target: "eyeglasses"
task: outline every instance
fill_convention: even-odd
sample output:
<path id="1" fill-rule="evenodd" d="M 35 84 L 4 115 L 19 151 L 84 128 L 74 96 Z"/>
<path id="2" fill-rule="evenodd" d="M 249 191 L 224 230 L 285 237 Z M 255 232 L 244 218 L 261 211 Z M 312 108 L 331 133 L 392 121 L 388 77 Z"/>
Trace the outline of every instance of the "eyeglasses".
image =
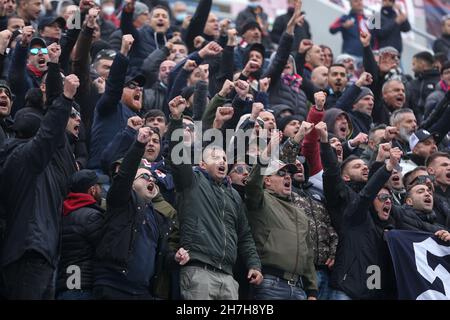
<path id="1" fill-rule="evenodd" d="M 249 173 L 251 171 L 251 167 L 247 165 L 238 165 L 234 166 L 230 173 L 234 172 L 241 175 L 245 173 Z"/>
<path id="2" fill-rule="evenodd" d="M 287 176 L 291 177 L 292 175 L 292 173 L 287 171 L 288 170 L 278 170 L 277 173 L 278 176 L 283 177 Z"/>
<path id="3" fill-rule="evenodd" d="M 431 181 L 433 183 L 435 181 L 435 177 L 434 176 L 426 175 L 422 175 L 418 176 L 414 179 L 411 181 L 410 185 L 421 184 L 425 184 L 426 182 Z"/>
<path id="4" fill-rule="evenodd" d="M 81 117 L 80 113 L 76 110 L 74 109 L 72 109 L 70 116 L 71 118 L 75 119 Z"/>
<path id="5" fill-rule="evenodd" d="M 40 51 L 43 54 L 48 54 L 48 49 L 46 48 L 33 48 L 29 50 L 32 55 L 38 55 Z"/>
<path id="6" fill-rule="evenodd" d="M 138 179 L 141 178 L 149 182 L 155 182 L 156 180 L 152 175 L 145 173 L 144 173 L 140 175 L 135 178 L 136 181 Z"/>
<path id="7" fill-rule="evenodd" d="M 384 202 L 388 200 L 392 201 L 393 199 L 393 197 L 389 194 L 379 194 L 381 195 L 377 195 L 377 199 L 382 202 Z"/>

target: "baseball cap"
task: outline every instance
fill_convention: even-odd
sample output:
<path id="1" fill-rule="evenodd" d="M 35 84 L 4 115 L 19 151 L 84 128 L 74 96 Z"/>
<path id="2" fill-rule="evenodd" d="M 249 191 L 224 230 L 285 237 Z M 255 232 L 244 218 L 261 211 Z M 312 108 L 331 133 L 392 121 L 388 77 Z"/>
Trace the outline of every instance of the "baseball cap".
<path id="1" fill-rule="evenodd" d="M 125 82 L 125 86 L 127 86 L 132 81 L 137 83 L 139 87 L 143 87 L 145 84 L 146 80 L 145 76 L 141 74 L 136 74 L 138 75 L 131 75 L 127 76 Z"/>
<path id="2" fill-rule="evenodd" d="M 278 159 L 271 159 L 267 168 L 263 169 L 263 174 L 269 176 L 274 174 L 280 170 L 281 169 L 285 169 L 292 173 L 296 173 L 298 171 L 296 166 L 294 165 L 296 164 L 288 163 L 288 164 Z"/>
<path id="3" fill-rule="evenodd" d="M 109 180 L 106 175 L 98 175 L 94 170 L 83 169 L 73 174 L 70 179 L 70 188 L 71 192 L 80 193 L 85 193 L 88 189 L 96 184 L 106 184 Z"/>
<path id="4" fill-rule="evenodd" d="M 109 49 L 102 49 L 97 53 L 95 57 L 94 62 L 96 62 L 102 59 L 104 59 L 113 60 L 117 54 L 115 50 Z"/>
<path id="5" fill-rule="evenodd" d="M 410 150 L 412 151 L 417 144 L 426 140 L 431 137 L 433 137 L 436 141 L 436 139 L 435 135 L 424 129 L 420 129 L 418 130 L 410 136 L 409 141 Z"/>
<path id="6" fill-rule="evenodd" d="M 42 38 L 38 37 L 35 37 L 31 39 L 29 46 L 29 48 L 31 48 L 36 45 L 41 47 L 46 49 L 47 45 L 46 41 Z"/>
<path id="7" fill-rule="evenodd" d="M 38 27 L 38 31 L 42 31 L 46 26 L 49 26 L 55 23 L 57 23 L 61 29 L 65 29 L 66 25 L 66 20 L 62 17 L 58 17 L 51 16 L 47 17 L 43 17 L 39 22 Z"/>

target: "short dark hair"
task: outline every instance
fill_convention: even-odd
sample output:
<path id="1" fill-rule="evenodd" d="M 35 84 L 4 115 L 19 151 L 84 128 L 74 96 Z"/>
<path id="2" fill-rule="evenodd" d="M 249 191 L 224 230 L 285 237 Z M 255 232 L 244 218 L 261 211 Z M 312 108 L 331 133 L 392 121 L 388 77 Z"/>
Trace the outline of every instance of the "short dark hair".
<path id="1" fill-rule="evenodd" d="M 385 124 L 382 124 L 378 125 L 370 129 L 369 132 L 368 136 L 369 140 L 373 137 L 374 133 L 379 130 L 385 130 L 387 126 Z"/>
<path id="2" fill-rule="evenodd" d="M 165 115 L 161 110 L 157 109 L 151 109 L 144 115 L 144 119 L 146 122 L 148 118 L 154 117 L 158 117 L 160 116 L 164 118 L 166 125 L 167 123 L 167 119 Z"/>
<path id="3" fill-rule="evenodd" d="M 440 157 L 444 157 L 448 159 L 450 159 L 450 154 L 445 152 L 436 152 L 432 154 L 427 158 L 425 163 L 426 167 L 429 167 L 432 162 L 436 160 L 436 159 Z"/>
<path id="4" fill-rule="evenodd" d="M 329 68 L 329 73 L 331 70 L 331 68 L 336 67 L 341 67 L 345 69 L 347 68 L 342 64 L 337 63 L 333 63 Z"/>
<path id="5" fill-rule="evenodd" d="M 450 69 L 450 61 L 446 61 L 442 66 L 441 71 L 441 75 L 443 74 L 445 70 Z"/>
<path id="6" fill-rule="evenodd" d="M 425 62 L 430 65 L 432 65 L 434 62 L 434 58 L 432 54 L 430 52 L 426 51 L 421 51 L 413 56 L 413 58 L 418 59 L 416 60 L 421 60 Z"/>
<path id="7" fill-rule="evenodd" d="M 170 9 L 163 5 L 159 4 L 155 6 L 151 9 L 150 14 L 152 15 L 154 11 L 154 10 L 158 9 L 162 9 L 166 11 L 170 17 Z"/>
<path id="8" fill-rule="evenodd" d="M 402 181 L 403 179 L 403 184 L 405 188 L 412 182 L 411 180 L 411 176 L 418 171 L 427 171 L 427 167 L 423 166 L 419 166 L 408 172 L 404 175 Z"/>
<path id="9" fill-rule="evenodd" d="M 355 160 L 359 160 L 360 158 L 354 155 L 350 155 L 350 156 L 343 160 L 342 164 L 341 165 L 341 174 L 343 173 L 346 168 L 351 162 Z"/>

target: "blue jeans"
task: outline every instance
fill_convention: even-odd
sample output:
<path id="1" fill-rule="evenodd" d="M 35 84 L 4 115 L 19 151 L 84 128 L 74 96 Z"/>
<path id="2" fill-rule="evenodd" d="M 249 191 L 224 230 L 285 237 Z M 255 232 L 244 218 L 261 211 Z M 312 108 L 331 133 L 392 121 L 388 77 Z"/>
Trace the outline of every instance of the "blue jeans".
<path id="1" fill-rule="evenodd" d="M 329 284 L 329 280 L 330 272 L 327 270 L 323 269 L 319 269 L 315 271 L 317 276 L 318 294 L 317 299 L 320 300 L 329 300 L 332 289 L 330 289 Z"/>
<path id="2" fill-rule="evenodd" d="M 254 300 L 306 300 L 307 297 L 305 292 L 302 287 L 301 280 L 295 284 L 289 284 L 287 280 L 282 279 L 268 274 L 263 274 L 264 278 L 261 284 L 257 286 L 252 286 L 252 296 Z"/>
<path id="3" fill-rule="evenodd" d="M 94 300 L 94 298 L 91 290 L 65 290 L 67 291 L 60 292 L 57 296 L 57 300 Z"/>
<path id="4" fill-rule="evenodd" d="M 330 300 L 352 300 L 349 296 L 342 291 L 336 290 L 331 290 L 330 295 L 329 301 Z"/>

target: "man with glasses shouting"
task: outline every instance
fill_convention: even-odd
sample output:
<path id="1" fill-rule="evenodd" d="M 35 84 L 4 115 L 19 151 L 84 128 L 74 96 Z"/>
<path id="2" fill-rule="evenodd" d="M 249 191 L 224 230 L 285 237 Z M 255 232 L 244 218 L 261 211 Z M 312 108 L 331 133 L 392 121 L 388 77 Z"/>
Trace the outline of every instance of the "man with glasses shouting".
<path id="1" fill-rule="evenodd" d="M 147 144 L 152 139 L 153 131 L 148 127 L 139 128 L 136 140 L 129 150 L 120 166 L 118 173 L 115 177 L 107 196 L 107 204 L 108 210 L 103 235 L 97 248 L 97 260 L 94 270 L 95 275 L 94 296 L 98 299 L 152 299 L 154 295 L 152 288 L 153 278 L 157 273 L 156 263 L 160 242 L 165 233 L 161 228 L 162 218 L 154 207 L 153 200 L 159 195 L 159 189 L 154 178 L 148 169 L 139 166 Z"/>

